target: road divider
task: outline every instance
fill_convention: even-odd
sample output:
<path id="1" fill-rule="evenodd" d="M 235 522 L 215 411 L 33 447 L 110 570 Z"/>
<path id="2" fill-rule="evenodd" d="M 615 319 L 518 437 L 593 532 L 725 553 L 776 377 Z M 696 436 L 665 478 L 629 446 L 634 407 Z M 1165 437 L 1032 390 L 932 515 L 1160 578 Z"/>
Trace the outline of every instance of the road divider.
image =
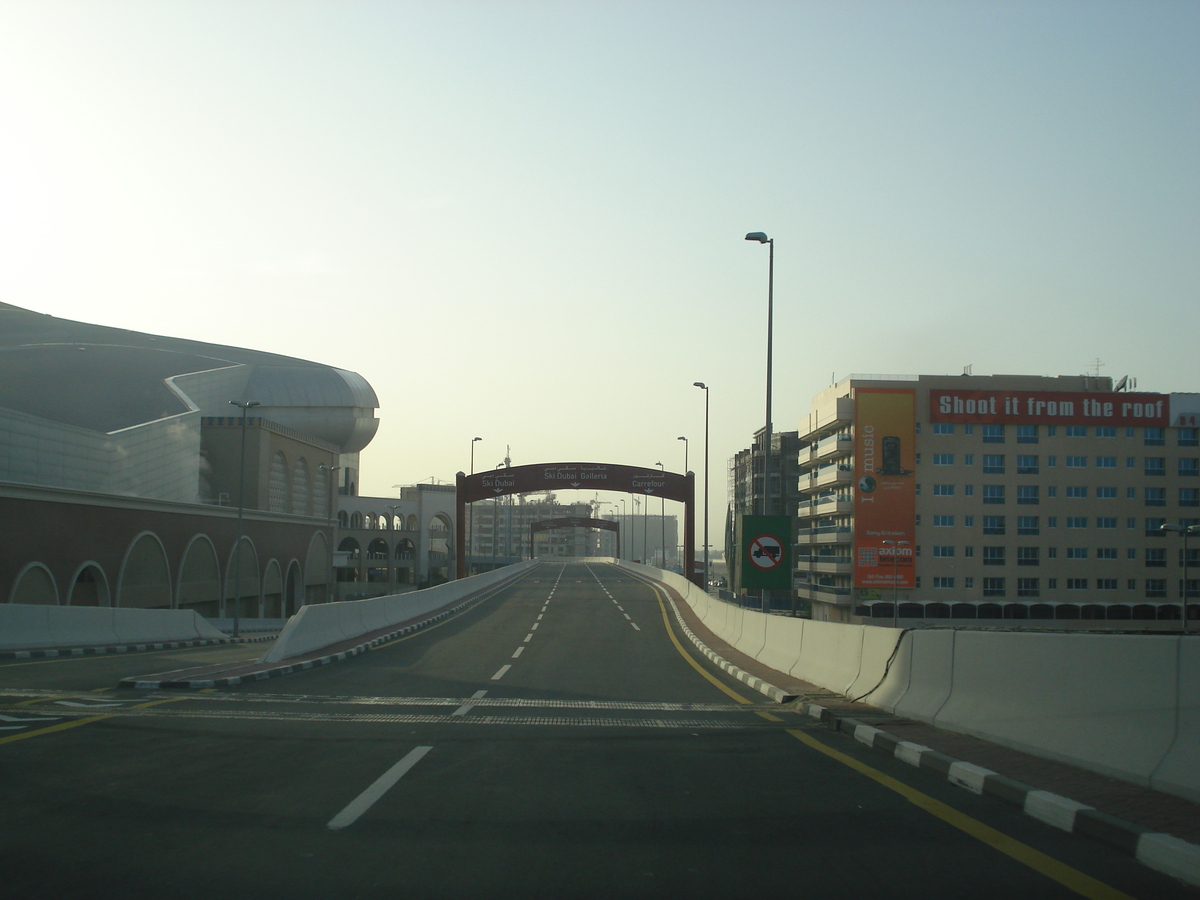
<path id="1" fill-rule="evenodd" d="M 33 605 L 20 604 L 0 604 L 0 650 L 26 650 L 34 648 L 65 648 L 195 640 L 200 639 L 224 641 L 229 638 L 192 610 L 150 609 Z"/>

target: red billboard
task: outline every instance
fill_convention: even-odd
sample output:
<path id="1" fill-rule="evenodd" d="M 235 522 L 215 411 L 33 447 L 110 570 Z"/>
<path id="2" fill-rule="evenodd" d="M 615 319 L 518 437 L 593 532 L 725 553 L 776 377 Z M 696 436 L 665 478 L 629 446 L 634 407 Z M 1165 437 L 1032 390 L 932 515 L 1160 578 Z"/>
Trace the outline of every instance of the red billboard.
<path id="1" fill-rule="evenodd" d="M 1033 391 L 930 389 L 930 421 L 953 423 L 1007 423 L 1034 424 L 1167 426 L 1170 415 L 1170 399 L 1167 395 L 1146 393 L 1089 393 Z"/>
<path id="2" fill-rule="evenodd" d="M 854 583 L 855 588 L 914 587 L 914 563 L 916 498 L 915 479 L 915 391 L 860 388 L 855 392 Z"/>

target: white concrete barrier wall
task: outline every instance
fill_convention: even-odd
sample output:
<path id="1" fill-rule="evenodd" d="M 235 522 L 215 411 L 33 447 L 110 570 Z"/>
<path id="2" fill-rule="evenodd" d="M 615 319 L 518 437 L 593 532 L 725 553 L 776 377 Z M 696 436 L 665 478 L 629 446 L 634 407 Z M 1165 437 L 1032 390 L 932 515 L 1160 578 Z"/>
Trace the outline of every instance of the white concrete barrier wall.
<path id="1" fill-rule="evenodd" d="M 0 649 L 64 648 L 75 647 L 170 642 L 201 639 L 220 640 L 225 636 L 192 610 L 147 609 L 0 604 Z"/>
<path id="2" fill-rule="evenodd" d="M 515 579 L 539 563 L 527 561 L 486 573 L 446 583 L 424 590 L 361 600 L 305 605 L 288 621 L 277 640 L 261 659 L 265 662 L 278 662 L 394 625 L 457 602 L 471 594 Z"/>
<path id="3" fill-rule="evenodd" d="M 714 598 L 675 575 L 623 562 L 621 566 L 674 586 L 715 635 L 777 670 L 854 698 L 872 689 L 865 701 L 900 715 L 1200 801 L 1200 648 L 1200 637 L 978 631 L 938 629 L 898 632 L 894 629 L 766 616 Z M 898 636 L 902 641 L 888 669 Z M 794 661 L 788 664 L 793 645 L 798 645 Z"/>

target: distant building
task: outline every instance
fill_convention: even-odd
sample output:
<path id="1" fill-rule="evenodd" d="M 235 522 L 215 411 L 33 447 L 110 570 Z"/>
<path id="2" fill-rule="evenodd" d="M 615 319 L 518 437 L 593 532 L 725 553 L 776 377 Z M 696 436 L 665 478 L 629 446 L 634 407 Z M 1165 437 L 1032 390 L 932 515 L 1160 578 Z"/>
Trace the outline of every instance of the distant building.
<path id="1" fill-rule="evenodd" d="M 1159 530 L 1164 523 L 1186 526 L 1200 521 L 1200 395 L 1115 392 L 1111 378 L 1080 376 L 853 376 L 818 393 L 799 430 L 801 474 L 795 570 L 800 598 L 812 601 L 813 618 L 842 621 L 858 617 L 892 619 L 894 597 L 902 619 L 1004 619 L 1179 620 L 1181 595 L 1200 600 L 1200 540 L 1188 546 L 1186 561 L 1180 536 Z"/>

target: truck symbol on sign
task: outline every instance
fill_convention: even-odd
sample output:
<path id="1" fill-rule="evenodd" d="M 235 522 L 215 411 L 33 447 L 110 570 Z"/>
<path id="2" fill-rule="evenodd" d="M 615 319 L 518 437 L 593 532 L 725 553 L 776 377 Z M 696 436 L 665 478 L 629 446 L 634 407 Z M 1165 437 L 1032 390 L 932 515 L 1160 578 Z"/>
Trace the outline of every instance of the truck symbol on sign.
<path id="1" fill-rule="evenodd" d="M 780 555 L 781 549 L 779 545 L 769 545 L 765 546 L 755 546 L 751 553 L 756 558 L 761 558 L 764 554 L 770 557 L 774 560 L 778 560 Z"/>

